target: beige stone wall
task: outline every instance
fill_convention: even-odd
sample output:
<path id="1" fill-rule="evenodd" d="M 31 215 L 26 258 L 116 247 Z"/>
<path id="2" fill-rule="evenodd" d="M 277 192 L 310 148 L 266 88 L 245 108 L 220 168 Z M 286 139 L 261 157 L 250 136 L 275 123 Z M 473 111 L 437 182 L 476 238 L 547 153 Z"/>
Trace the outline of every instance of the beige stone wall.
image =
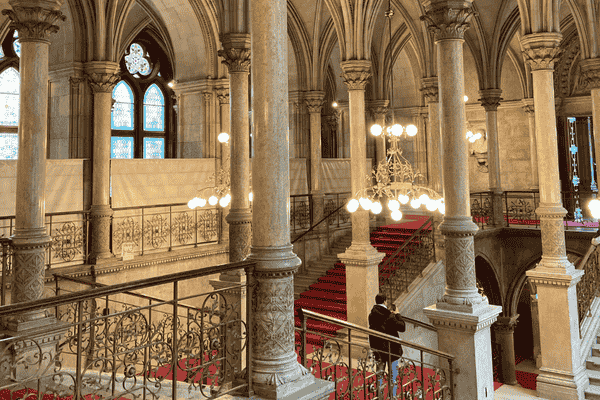
<path id="1" fill-rule="evenodd" d="M 69 141 L 70 129 L 69 125 L 70 111 L 70 85 L 68 77 L 62 76 L 59 79 L 51 80 L 49 88 L 49 112 L 48 141 L 48 159 L 69 159 Z"/>
<path id="2" fill-rule="evenodd" d="M 205 138 L 207 128 L 204 98 L 202 92 L 183 93 L 179 98 L 178 135 L 177 141 L 178 147 L 177 153 L 179 158 L 199 158 L 208 157 L 209 150 Z"/>

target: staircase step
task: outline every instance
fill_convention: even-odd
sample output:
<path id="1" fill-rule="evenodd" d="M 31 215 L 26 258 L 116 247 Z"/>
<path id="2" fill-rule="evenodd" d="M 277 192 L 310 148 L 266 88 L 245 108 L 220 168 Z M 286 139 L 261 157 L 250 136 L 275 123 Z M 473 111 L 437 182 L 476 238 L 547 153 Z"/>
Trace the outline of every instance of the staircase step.
<path id="1" fill-rule="evenodd" d="M 587 373 L 589 378 L 590 384 L 591 385 L 595 385 L 599 387 L 600 387 L 600 371 L 594 370 L 589 370 L 588 368 Z"/>
<path id="2" fill-rule="evenodd" d="M 585 399 L 592 400 L 600 400 L 600 386 L 598 386 L 590 384 L 584 391 L 585 395 Z"/>
<path id="3" fill-rule="evenodd" d="M 295 310 L 302 308 L 309 309 L 313 310 L 317 308 L 326 309 L 339 313 L 347 313 L 346 304 L 341 303 L 337 303 L 321 300 L 312 299 L 304 298 L 300 298 L 295 304 Z M 345 319 L 346 317 L 342 318 Z"/>
<path id="4" fill-rule="evenodd" d="M 586 359 L 586 367 L 589 371 L 590 370 L 600 371 L 600 357 L 592 356 Z"/>

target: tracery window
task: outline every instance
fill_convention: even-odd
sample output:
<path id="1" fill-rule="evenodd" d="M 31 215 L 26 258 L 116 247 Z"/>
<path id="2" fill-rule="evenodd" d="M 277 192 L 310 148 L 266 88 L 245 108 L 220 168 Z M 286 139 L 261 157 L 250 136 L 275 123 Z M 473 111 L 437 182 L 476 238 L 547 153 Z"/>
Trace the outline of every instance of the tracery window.
<path id="1" fill-rule="evenodd" d="M 175 131 L 172 102 L 171 98 L 173 93 L 168 84 L 172 78 L 172 71 L 166 55 L 156 43 L 152 43 L 152 39 L 141 34 L 128 48 L 121 62 L 121 69 L 124 78 L 116 84 L 112 94 L 114 102 L 111 118 L 112 137 L 111 146 L 111 158 L 145 158 L 152 159 L 169 157 L 172 155 L 173 141 L 171 137 Z"/>
<path id="2" fill-rule="evenodd" d="M 18 159 L 18 148 L 19 140 L 18 136 L 19 110 L 20 77 L 18 72 L 14 67 L 9 67 L 0 73 L 0 160 L 14 159 Z"/>

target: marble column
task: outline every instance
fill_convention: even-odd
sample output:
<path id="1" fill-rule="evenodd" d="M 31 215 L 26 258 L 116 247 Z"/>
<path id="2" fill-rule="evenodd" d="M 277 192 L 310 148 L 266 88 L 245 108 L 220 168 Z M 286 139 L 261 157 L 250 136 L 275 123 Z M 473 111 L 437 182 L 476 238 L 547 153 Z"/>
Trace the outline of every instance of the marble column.
<path id="1" fill-rule="evenodd" d="M 537 148 L 535 121 L 535 113 L 534 102 L 533 98 L 523 99 L 524 110 L 528 116 L 530 151 L 531 175 L 530 190 L 539 190 L 539 175 L 538 171 Z"/>
<path id="2" fill-rule="evenodd" d="M 514 332 L 519 314 L 509 317 L 498 317 L 497 321 L 493 326 L 495 330 L 496 340 L 501 345 L 501 371 L 502 383 L 513 385 L 517 385 L 516 374 L 515 356 L 514 345 Z"/>
<path id="3" fill-rule="evenodd" d="M 442 142 L 440 123 L 439 91 L 438 86 L 438 77 L 423 78 L 420 85 L 428 107 L 429 117 L 427 134 L 428 174 L 430 187 L 438 193 L 443 196 L 443 193 Z"/>
<path id="4" fill-rule="evenodd" d="M 389 100 L 374 100 L 368 103 L 369 108 L 374 120 L 374 124 L 378 124 L 385 128 L 386 124 L 386 117 L 388 112 Z M 375 168 L 381 163 L 387 161 L 386 136 L 383 134 L 378 137 L 375 137 L 376 144 L 375 153 L 376 157 Z M 381 213 L 376 216 L 376 222 L 377 226 L 386 225 L 386 217 L 384 213 Z M 367 130 L 371 130 L 369 126 Z"/>
<path id="5" fill-rule="evenodd" d="M 231 171 L 230 160 L 230 150 L 231 134 L 230 125 L 229 86 L 228 81 L 220 83 L 215 87 L 215 91 L 219 105 L 219 134 L 223 133 L 227 133 L 230 137 L 228 141 L 223 143 L 217 140 L 219 150 L 217 153 L 218 168 L 224 171 Z M 222 226 L 221 233 L 221 243 L 229 246 L 229 238 L 230 232 L 226 217 L 229 213 L 231 204 L 222 209 L 221 222 Z"/>
<path id="6" fill-rule="evenodd" d="M 595 149 L 595 153 L 594 155 L 596 162 L 596 175 L 598 178 L 598 171 L 600 171 L 600 58 L 595 58 L 593 59 L 588 59 L 580 61 L 581 71 L 583 78 L 588 84 L 591 89 L 592 110 L 593 120 L 593 133 Z"/>
<path id="7" fill-rule="evenodd" d="M 346 286 L 353 289 L 347 291 L 347 321 L 362 326 L 368 326 L 368 315 L 374 303 L 374 297 L 379 292 L 378 277 L 378 266 L 385 253 L 380 253 L 370 244 L 370 217 L 369 212 L 360 208 L 351 215 L 352 225 L 352 243 L 345 253 L 337 255 L 346 267 Z M 366 164 L 366 136 L 367 132 L 365 114 L 365 87 L 371 77 L 371 62 L 367 60 L 352 60 L 342 62 L 343 79 L 348 88 L 349 94 L 349 109 L 351 176 L 351 191 L 354 197 L 360 190 L 371 184 L 365 178 L 370 172 Z"/>
<path id="8" fill-rule="evenodd" d="M 251 250 L 248 258 L 257 264 L 253 275 L 251 336 L 253 344 L 252 368 L 251 373 L 255 394 L 259 397 L 270 399 L 289 398 L 318 398 L 327 396 L 333 389 L 333 384 L 315 380 L 314 376 L 298 363 L 294 347 L 294 276 L 302 261 L 294 254 L 290 239 L 290 205 L 288 104 L 287 27 L 287 5 L 285 0 L 250 0 L 252 52 L 253 111 L 254 117 L 254 158 L 252 164 L 254 203 L 262 206 L 253 208 L 252 220 L 253 232 Z"/>
<path id="9" fill-rule="evenodd" d="M 317 223 L 323 218 L 324 208 L 324 196 L 321 179 L 321 159 L 322 153 L 321 142 L 321 114 L 325 93 L 321 91 L 310 91 L 305 94 L 305 101 L 310 117 L 310 145 L 308 170 L 309 182 L 309 189 L 312 196 L 312 218 L 313 224 Z M 324 224 L 320 224 L 319 229 L 325 228 Z"/>
<path id="10" fill-rule="evenodd" d="M 326 119 L 331 132 L 331 136 L 332 142 L 331 144 L 332 148 L 331 153 L 333 158 L 343 158 L 341 149 L 340 144 L 340 124 L 339 122 L 340 118 L 340 114 L 338 110 L 333 110 L 333 114 L 327 116 Z"/>
<path id="11" fill-rule="evenodd" d="M 493 224 L 497 227 L 505 226 L 502 197 L 503 193 L 501 179 L 500 161 L 498 131 L 497 112 L 498 107 L 503 99 L 500 97 L 502 89 L 488 89 L 480 91 L 481 99 L 479 99 L 486 112 L 486 122 L 487 140 L 489 189 L 492 193 L 492 216 Z"/>
<path id="12" fill-rule="evenodd" d="M 219 54 L 223 59 L 223 63 L 228 66 L 229 71 L 230 103 L 230 124 L 231 132 L 230 143 L 231 159 L 230 163 L 231 195 L 231 203 L 227 221 L 229 225 L 230 262 L 236 262 L 244 260 L 249 255 L 252 236 L 252 217 L 249 200 L 250 186 L 249 131 L 248 76 L 250 69 L 250 35 L 228 33 L 222 38 L 224 50 L 220 50 Z"/>
<path id="13" fill-rule="evenodd" d="M 445 294 L 437 304 L 425 308 L 424 312 L 438 331 L 438 349 L 456 356 L 454 366 L 461 372 L 454 375 L 455 397 L 467 399 L 485 398 L 493 396 L 493 375 L 490 327 L 501 311 L 501 307 L 489 305 L 487 298 L 480 295 L 476 285 L 474 253 L 474 236 L 478 229 L 471 219 L 469 196 L 468 144 L 465 136 L 466 124 L 465 117 L 463 55 L 464 32 L 469 26 L 468 21 L 473 14 L 471 1 L 433 0 L 426 4 L 426 14 L 421 17 L 434 35 L 438 50 L 439 99 L 441 105 L 442 135 L 444 154 L 443 165 L 446 212 L 440 230 L 445 237 L 446 269 L 446 283 Z"/>
<path id="14" fill-rule="evenodd" d="M 527 271 L 528 280 L 537 287 L 539 316 L 540 342 L 542 358 L 541 372 L 537 379 L 537 393 L 539 397 L 550 399 L 575 399 L 582 398 L 587 376 L 579 358 L 580 348 L 576 285 L 584 274 L 584 270 L 576 270 L 572 263 L 567 260 L 563 221 L 566 211 L 562 205 L 559 172 L 553 74 L 554 64 L 560 53 L 560 42 L 563 36 L 558 33 L 540 33 L 525 35 L 520 39 L 524 58 L 532 70 L 538 160 L 545 160 L 539 166 L 540 204 L 536 212 L 540 219 L 542 247 L 542 259 L 535 269 Z"/>
<path id="15" fill-rule="evenodd" d="M 109 259 L 113 256 L 110 249 L 110 229 L 113 212 L 110 205 L 110 169 L 111 147 L 111 126 L 112 92 L 120 78 L 119 69 L 119 64 L 114 62 L 94 61 L 85 64 L 86 74 L 93 93 L 94 114 L 93 121 L 92 183 L 92 204 L 90 212 L 91 247 L 90 251 L 89 262 L 96 264 Z"/>
<path id="16" fill-rule="evenodd" d="M 52 1 L 45 2 L 43 7 L 29 7 L 30 1 L 10 1 L 12 8 L 1 12 L 11 20 L 10 27 L 18 30 L 21 47 L 20 70 L 20 109 L 19 132 L 20 140 L 17 166 L 15 227 L 12 243 L 14 250 L 11 304 L 41 299 L 44 295 L 46 250 L 51 241 L 45 223 L 45 203 L 48 91 L 48 74 L 49 34 L 58 32 L 59 27 L 52 24 L 58 20 L 64 21 L 66 17 L 59 11 L 61 3 Z M 39 310 L 9 318 L 5 323 L 6 328 L 17 331 L 28 329 L 51 322 L 54 318 L 47 318 L 46 310 Z"/>
<path id="17" fill-rule="evenodd" d="M 533 335 L 533 353 L 536 366 L 538 369 L 542 366 L 541 359 L 540 338 L 539 323 L 539 319 L 538 298 L 535 285 L 531 285 L 532 290 L 530 294 L 531 302 L 532 327 Z"/>

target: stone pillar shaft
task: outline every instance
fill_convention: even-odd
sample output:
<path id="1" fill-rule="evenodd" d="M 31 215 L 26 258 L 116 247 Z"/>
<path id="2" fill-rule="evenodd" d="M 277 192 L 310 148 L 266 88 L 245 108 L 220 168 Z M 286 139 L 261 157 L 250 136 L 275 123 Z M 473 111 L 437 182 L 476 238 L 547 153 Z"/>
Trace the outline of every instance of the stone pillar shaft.
<path id="1" fill-rule="evenodd" d="M 537 147 L 536 133 L 535 120 L 535 111 L 533 98 L 528 99 L 524 99 L 523 101 L 525 105 L 524 109 L 528 116 L 530 151 L 531 176 L 530 189 L 533 190 L 539 190 L 539 174 L 538 170 Z"/>
<path id="2" fill-rule="evenodd" d="M 514 331 L 517 321 L 518 315 L 510 317 L 499 317 L 494 327 L 495 327 L 496 338 L 501 347 L 501 369 L 502 383 L 513 385 L 517 385 L 516 374 L 515 356 L 514 345 Z"/>
<path id="3" fill-rule="evenodd" d="M 324 206 L 324 194 L 322 189 L 321 172 L 322 145 L 321 134 L 321 114 L 325 93 L 321 91 L 310 91 L 305 96 L 305 100 L 310 116 L 310 135 L 309 184 L 310 192 L 312 196 L 312 209 L 313 213 L 312 218 L 314 225 L 323 218 Z"/>
<path id="4" fill-rule="evenodd" d="M 422 80 L 422 86 L 421 90 L 423 93 L 428 106 L 428 115 L 429 117 L 427 135 L 428 176 L 428 182 L 431 188 L 443 196 L 443 171 L 442 166 L 443 160 L 442 156 L 443 152 L 440 121 L 439 91 L 438 86 L 438 77 L 430 77 Z"/>
<path id="5" fill-rule="evenodd" d="M 388 112 L 389 100 L 376 100 L 369 103 L 370 110 L 373 117 L 374 123 L 384 127 L 386 126 L 386 116 Z M 386 147 L 385 136 L 383 134 L 375 138 L 376 146 L 376 166 L 383 162 L 387 159 L 387 154 Z M 369 131 L 371 127 L 367 127 Z"/>
<path id="6" fill-rule="evenodd" d="M 26 1 L 10 1 L 12 8 L 1 12 L 11 20 L 10 27 L 18 30 L 21 44 L 20 71 L 20 108 L 19 131 L 20 140 L 17 167 L 15 210 L 15 229 L 13 237 L 13 268 L 11 304 L 37 300 L 44 297 L 46 249 L 51 240 L 45 227 L 45 196 L 46 174 L 48 89 L 48 65 L 49 45 L 48 34 L 57 32 L 59 28 L 52 24 L 59 19 L 64 21 L 65 17 L 59 10 L 61 3 L 48 1 L 41 7 L 32 7 Z M 8 318 L 6 327 L 13 330 L 20 330 L 34 327 L 42 319 L 47 321 L 45 309 Z"/>

